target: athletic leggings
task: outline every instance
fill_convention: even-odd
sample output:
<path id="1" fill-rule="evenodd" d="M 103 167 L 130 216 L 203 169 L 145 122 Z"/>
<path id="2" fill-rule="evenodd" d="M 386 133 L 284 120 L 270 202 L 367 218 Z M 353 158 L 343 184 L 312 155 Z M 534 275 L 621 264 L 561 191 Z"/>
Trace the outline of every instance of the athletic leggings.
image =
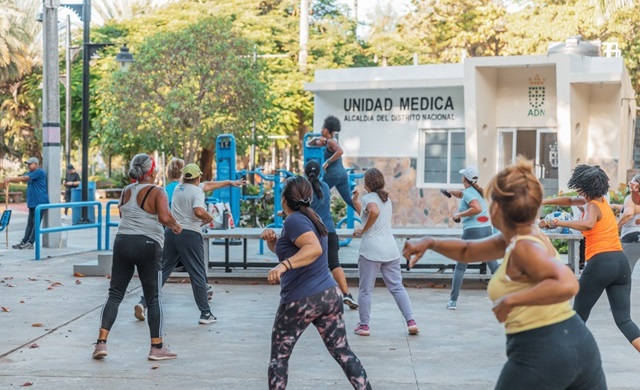
<path id="1" fill-rule="evenodd" d="M 103 308 L 101 318 L 101 328 L 110 330 L 117 317 L 118 308 L 124 297 L 128 286 L 133 276 L 136 267 L 147 304 L 147 319 L 152 339 L 161 337 L 162 317 L 162 311 L 160 290 L 162 274 L 162 248 L 158 242 L 144 235 L 128 235 L 118 234 L 115 239 L 113 250 L 113 261 L 108 299 Z"/>
<path id="2" fill-rule="evenodd" d="M 583 322 L 578 316 L 574 316 L 562 322 L 514 334 L 507 335 L 507 354 L 508 360 L 504 365 L 494 390 L 543 390 L 560 389 L 583 390 L 607 390 L 606 382 L 597 345 L 594 338 Z"/>
<path id="3" fill-rule="evenodd" d="M 335 187 L 343 200 L 344 200 L 346 204 L 352 208 L 355 208 L 351 199 L 351 193 L 348 176 L 347 177 L 346 173 L 342 175 L 340 174 L 337 175 L 329 172 L 324 175 L 322 179 L 328 186 L 330 190 Z"/>
<path id="4" fill-rule="evenodd" d="M 463 283 L 464 275 L 468 267 L 468 263 L 456 262 L 453 275 L 452 284 L 452 290 L 450 296 L 450 301 L 457 301 L 459 296 L 460 290 Z M 463 230 L 462 239 L 465 240 L 473 240 L 480 239 L 491 236 L 493 233 L 493 229 L 490 225 L 485 227 L 467 228 Z M 485 262 L 493 274 L 498 270 L 499 265 L 497 260 Z"/>
<path id="5" fill-rule="evenodd" d="M 631 273 L 629 263 L 623 252 L 618 251 L 599 253 L 588 260 L 579 280 L 580 289 L 574 300 L 574 309 L 585 322 L 588 320 L 591 310 L 603 292 L 606 291 L 613 317 L 619 329 L 630 342 L 640 337 L 640 329 L 632 320 L 630 314 Z"/>
<path id="6" fill-rule="evenodd" d="M 345 323 L 342 316 L 343 312 L 342 295 L 338 287 L 335 286 L 312 296 L 288 303 L 279 305 L 273 325 L 271 343 L 272 344 L 270 361 L 268 371 L 269 389 L 285 389 L 288 381 L 288 361 L 296 343 L 307 327 L 311 324 L 315 325 L 329 352 L 342 368 L 350 382 L 355 389 L 371 389 L 366 373 L 360 361 L 350 348 L 346 336 Z"/>

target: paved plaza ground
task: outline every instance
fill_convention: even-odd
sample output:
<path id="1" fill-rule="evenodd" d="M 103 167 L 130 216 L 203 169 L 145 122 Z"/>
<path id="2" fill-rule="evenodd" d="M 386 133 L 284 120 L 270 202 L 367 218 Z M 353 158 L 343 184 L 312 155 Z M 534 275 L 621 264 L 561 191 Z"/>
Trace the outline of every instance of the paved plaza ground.
<path id="1" fill-rule="evenodd" d="M 134 277 L 109 339 L 109 356 L 100 362 L 90 358 L 99 325 L 100 309 L 106 298 L 109 281 L 106 277 L 73 277 L 73 265 L 96 259 L 96 252 L 80 252 L 95 249 L 95 231 L 68 232 L 68 249 L 43 249 L 44 261 L 34 261 L 34 252 L 4 249 L 4 233 L 0 237 L 0 306 L 8 308 L 9 312 L 0 311 L 0 389 L 17 389 L 29 382 L 36 389 L 267 389 L 267 366 L 270 350 L 270 332 L 279 297 L 279 287 L 266 284 L 266 269 L 254 270 L 241 280 L 230 278 L 218 269 L 211 272 L 214 294 L 211 307 L 219 322 L 211 325 L 197 325 L 199 313 L 194 303 L 190 286 L 179 275 L 163 289 L 165 342 L 180 356 L 174 361 L 151 362 L 146 359 L 149 347 L 147 325 L 133 318 L 133 307 L 140 294 L 140 283 Z M 416 336 L 407 336 L 404 321 L 391 296 L 383 286 L 374 290 L 370 337 L 361 337 L 351 333 L 358 320 L 357 311 L 346 310 L 345 317 L 350 344 L 365 366 L 374 389 L 492 389 L 506 359 L 504 330 L 491 313 L 491 303 L 482 287 L 462 290 L 458 311 L 446 311 L 449 272 L 435 280 L 425 272 L 422 277 L 411 270 L 413 278 L 407 280 L 416 320 L 422 332 Z M 638 389 L 640 381 L 640 357 L 616 328 L 605 297 L 595 307 L 588 324 L 599 345 L 610 390 Z M 290 361 L 289 389 L 346 389 L 350 387 L 341 370 L 326 351 L 316 331 L 310 327 L 299 342 Z M 27 214 L 17 209 L 10 230 L 10 244 L 19 241 Z M 640 272 L 636 269 L 632 294 L 632 315 L 640 322 Z M 250 261 L 273 261 L 273 257 L 257 255 L 257 243 L 250 243 Z M 346 262 L 355 257 L 357 246 L 355 242 L 340 252 Z M 354 271 L 348 270 L 354 294 L 358 290 Z M 219 247 L 212 252 L 212 257 L 220 257 L 223 250 Z M 484 281 L 468 284 L 483 287 Z"/>

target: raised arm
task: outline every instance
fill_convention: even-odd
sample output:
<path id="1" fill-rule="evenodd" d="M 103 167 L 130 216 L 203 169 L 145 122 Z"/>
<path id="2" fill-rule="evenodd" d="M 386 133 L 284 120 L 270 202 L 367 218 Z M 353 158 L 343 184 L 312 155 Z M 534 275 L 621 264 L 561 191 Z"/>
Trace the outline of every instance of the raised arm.
<path id="1" fill-rule="evenodd" d="M 542 205 L 554 205 L 563 207 L 578 206 L 582 206 L 588 203 L 585 198 L 578 196 L 571 197 L 567 196 L 562 197 L 548 198 L 542 200 Z"/>
<path id="2" fill-rule="evenodd" d="M 203 184 L 202 189 L 206 192 L 212 191 L 217 189 L 231 186 L 236 187 L 240 187 L 246 184 L 246 181 L 243 177 L 242 179 L 234 180 L 210 181 L 206 181 L 201 184 Z"/>
<path id="3" fill-rule="evenodd" d="M 544 220 L 539 221 L 539 227 L 544 228 L 566 227 L 574 230 L 585 231 L 592 229 L 601 217 L 600 209 L 594 203 L 588 203 L 583 218 L 584 219 L 567 221 L 554 219 L 552 221 Z"/>
<path id="4" fill-rule="evenodd" d="M 412 240 L 406 241 L 403 250 L 403 255 L 409 262 L 409 268 L 413 267 L 424 254 L 429 249 L 434 251 L 456 261 L 468 263 L 480 261 L 489 261 L 494 260 L 503 256 L 507 245 L 501 233 L 481 240 L 443 239 L 438 239 L 428 236 L 418 240 Z"/>
<path id="5" fill-rule="evenodd" d="M 323 165 L 323 169 L 326 170 L 329 164 L 338 160 L 343 154 L 343 150 L 337 142 L 333 139 L 327 139 L 326 144 L 328 149 L 334 153 L 326 160 L 325 161 Z"/>

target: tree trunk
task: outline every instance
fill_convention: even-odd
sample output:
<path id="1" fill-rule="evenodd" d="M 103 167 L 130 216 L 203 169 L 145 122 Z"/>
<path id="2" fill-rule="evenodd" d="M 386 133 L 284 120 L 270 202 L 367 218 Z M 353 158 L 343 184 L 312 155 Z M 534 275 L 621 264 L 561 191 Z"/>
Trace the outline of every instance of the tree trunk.
<path id="1" fill-rule="evenodd" d="M 200 160 L 199 165 L 203 173 L 203 180 L 213 180 L 213 173 L 212 168 L 214 157 L 214 153 L 213 148 L 202 148 L 200 155 Z"/>

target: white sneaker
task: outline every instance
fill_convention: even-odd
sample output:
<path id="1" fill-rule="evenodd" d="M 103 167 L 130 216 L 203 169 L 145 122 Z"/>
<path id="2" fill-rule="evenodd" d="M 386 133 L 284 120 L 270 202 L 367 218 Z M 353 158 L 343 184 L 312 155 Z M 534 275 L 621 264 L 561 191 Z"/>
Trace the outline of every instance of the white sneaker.
<path id="1" fill-rule="evenodd" d="M 145 321 L 146 317 L 146 309 L 143 304 L 139 303 L 134 306 L 134 314 L 135 318 L 141 321 Z"/>
<path id="2" fill-rule="evenodd" d="M 448 310 L 457 310 L 457 301 L 449 301 L 446 307 L 447 307 Z"/>

